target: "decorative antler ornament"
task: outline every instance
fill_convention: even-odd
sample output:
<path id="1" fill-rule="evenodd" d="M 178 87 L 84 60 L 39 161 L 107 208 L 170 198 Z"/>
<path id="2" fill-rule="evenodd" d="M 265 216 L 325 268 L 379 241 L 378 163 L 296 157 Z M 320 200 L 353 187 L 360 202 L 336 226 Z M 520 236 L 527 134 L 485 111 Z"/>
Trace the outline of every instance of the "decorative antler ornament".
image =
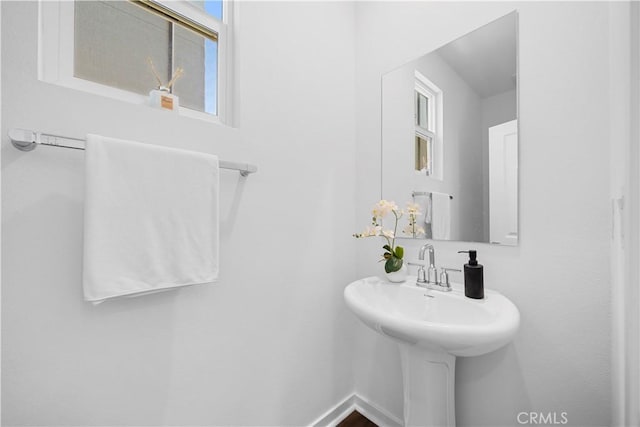
<path id="1" fill-rule="evenodd" d="M 182 67 L 178 67 L 175 71 L 170 81 L 165 85 L 163 84 L 158 72 L 157 71 L 151 58 L 148 56 L 147 61 L 150 67 L 152 73 L 156 79 L 158 83 L 158 90 L 163 90 L 170 91 L 172 86 L 184 73 L 184 69 Z"/>

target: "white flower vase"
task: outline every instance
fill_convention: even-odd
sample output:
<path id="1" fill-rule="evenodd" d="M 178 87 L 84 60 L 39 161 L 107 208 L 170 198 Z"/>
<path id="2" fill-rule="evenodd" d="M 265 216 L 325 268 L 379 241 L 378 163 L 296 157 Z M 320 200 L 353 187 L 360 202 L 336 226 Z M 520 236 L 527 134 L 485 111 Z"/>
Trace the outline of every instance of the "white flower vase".
<path id="1" fill-rule="evenodd" d="M 403 282 L 407 279 L 408 275 L 408 270 L 405 262 L 403 262 L 403 264 L 400 270 L 394 272 L 388 273 L 384 270 L 384 266 L 383 269 L 384 273 L 388 281 L 394 283 L 399 283 Z"/>

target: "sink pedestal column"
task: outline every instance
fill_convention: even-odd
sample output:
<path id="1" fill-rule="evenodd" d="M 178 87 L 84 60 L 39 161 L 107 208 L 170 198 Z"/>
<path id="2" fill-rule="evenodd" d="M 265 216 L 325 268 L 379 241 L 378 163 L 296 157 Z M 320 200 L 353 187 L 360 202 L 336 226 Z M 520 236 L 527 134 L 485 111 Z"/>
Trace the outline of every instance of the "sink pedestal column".
<path id="1" fill-rule="evenodd" d="M 455 378 L 455 357 L 444 352 L 432 351 L 412 345 L 399 343 L 403 377 L 404 401 L 404 426 L 440 426 L 455 427 L 455 396 L 454 392 Z"/>

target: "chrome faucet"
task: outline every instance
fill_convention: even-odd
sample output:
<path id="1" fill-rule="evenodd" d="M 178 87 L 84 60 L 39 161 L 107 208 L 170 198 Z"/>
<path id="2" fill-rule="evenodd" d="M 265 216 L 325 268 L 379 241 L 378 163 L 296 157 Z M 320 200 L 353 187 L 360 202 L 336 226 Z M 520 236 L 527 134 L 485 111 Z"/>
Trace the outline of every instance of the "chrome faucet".
<path id="1" fill-rule="evenodd" d="M 419 251 L 419 260 L 424 261 L 425 259 L 425 252 L 428 251 L 429 255 L 429 263 L 426 273 L 424 264 L 419 264 L 420 266 L 417 278 L 416 285 L 430 289 L 438 290 L 447 292 L 452 289 L 449 283 L 448 276 L 446 272 L 454 269 L 444 269 L 442 277 L 446 279 L 441 282 L 439 279 L 437 268 L 435 265 L 435 251 L 433 245 L 429 244 L 424 244 Z"/>
<path id="2" fill-rule="evenodd" d="M 438 280 L 437 269 L 435 266 L 435 253 L 433 245 L 429 244 L 425 244 L 420 248 L 419 255 L 419 260 L 424 260 L 425 251 L 428 250 L 429 256 L 429 265 L 427 270 L 427 274 L 426 281 L 419 283 L 434 284 L 439 284 Z"/>

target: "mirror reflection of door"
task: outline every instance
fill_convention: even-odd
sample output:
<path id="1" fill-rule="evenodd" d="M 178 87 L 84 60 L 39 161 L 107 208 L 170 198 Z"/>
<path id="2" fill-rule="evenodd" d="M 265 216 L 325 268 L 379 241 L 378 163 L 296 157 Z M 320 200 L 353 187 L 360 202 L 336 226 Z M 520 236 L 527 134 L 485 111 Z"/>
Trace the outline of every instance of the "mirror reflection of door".
<path id="1" fill-rule="evenodd" d="M 517 119 L 489 128 L 489 161 L 490 229 L 490 243 L 495 244 L 501 244 L 514 245 L 518 243 L 518 143 Z"/>

